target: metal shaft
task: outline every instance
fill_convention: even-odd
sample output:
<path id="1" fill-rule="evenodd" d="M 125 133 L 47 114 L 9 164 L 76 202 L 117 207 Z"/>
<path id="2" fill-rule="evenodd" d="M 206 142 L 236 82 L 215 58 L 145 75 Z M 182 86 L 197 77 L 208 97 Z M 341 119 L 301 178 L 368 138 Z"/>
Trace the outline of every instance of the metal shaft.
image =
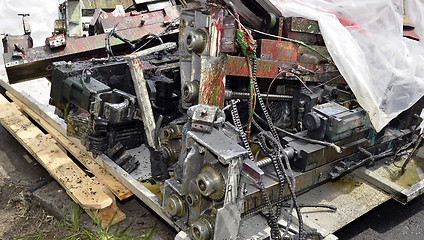
<path id="1" fill-rule="evenodd" d="M 237 92 L 230 90 L 226 90 L 225 93 L 225 99 L 249 99 L 250 97 L 250 93 L 246 92 Z M 268 98 L 268 100 L 277 101 L 291 101 L 293 98 L 293 96 L 289 95 L 269 94 L 267 94 L 261 93 L 261 97 L 264 98 Z"/>

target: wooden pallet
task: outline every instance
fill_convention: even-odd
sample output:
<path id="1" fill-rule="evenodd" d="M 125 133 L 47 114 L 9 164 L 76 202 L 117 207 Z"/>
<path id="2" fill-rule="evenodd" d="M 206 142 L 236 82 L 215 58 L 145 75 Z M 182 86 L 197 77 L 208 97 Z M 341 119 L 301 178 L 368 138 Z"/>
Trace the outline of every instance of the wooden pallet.
<path id="1" fill-rule="evenodd" d="M 18 141 L 51 175 L 66 191 L 70 197 L 82 207 L 93 219 L 102 220 L 102 226 L 106 227 L 113 216 L 113 224 L 125 219 L 125 215 L 116 205 L 115 197 L 113 193 L 121 199 L 123 199 L 133 194 L 93 160 L 82 152 L 70 142 L 64 141 L 67 140 L 44 120 L 36 116 L 34 112 L 19 101 L 11 93 L 6 94 L 16 101 L 10 102 L 2 95 L 0 95 L 0 122 Z M 97 177 L 90 178 L 61 148 L 67 149 Z M 26 114 L 34 118 L 48 133 L 47 135 L 38 127 L 29 120 Z"/>
<path id="2" fill-rule="evenodd" d="M 93 174 L 99 178 L 102 183 L 106 185 L 109 189 L 119 200 L 123 200 L 133 195 L 133 193 L 129 190 L 111 175 L 107 173 L 105 169 L 103 168 L 93 160 L 93 158 L 80 149 L 81 148 L 69 140 L 65 130 L 61 131 L 51 125 L 48 121 L 51 118 L 43 118 L 42 114 L 37 113 L 37 109 L 34 105 L 33 108 L 27 103 L 22 102 L 17 96 L 10 92 L 6 92 L 6 95 L 20 108 L 42 127 L 68 152 L 72 155 L 82 164 Z"/>

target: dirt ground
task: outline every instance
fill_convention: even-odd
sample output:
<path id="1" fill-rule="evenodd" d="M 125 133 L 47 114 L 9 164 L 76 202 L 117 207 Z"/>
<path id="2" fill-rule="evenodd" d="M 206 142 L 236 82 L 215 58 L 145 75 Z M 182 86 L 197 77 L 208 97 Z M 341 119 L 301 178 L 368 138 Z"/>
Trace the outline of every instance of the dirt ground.
<path id="1" fill-rule="evenodd" d="M 0 236 L 4 239 L 14 239 L 33 233 L 35 233 L 37 228 L 42 230 L 48 232 L 55 228 L 54 220 L 53 216 L 49 215 L 41 206 L 38 200 L 31 195 L 31 193 L 27 191 L 26 186 L 14 184 L 7 180 L 0 190 L 0 206 L 4 206 L 0 211 Z"/>

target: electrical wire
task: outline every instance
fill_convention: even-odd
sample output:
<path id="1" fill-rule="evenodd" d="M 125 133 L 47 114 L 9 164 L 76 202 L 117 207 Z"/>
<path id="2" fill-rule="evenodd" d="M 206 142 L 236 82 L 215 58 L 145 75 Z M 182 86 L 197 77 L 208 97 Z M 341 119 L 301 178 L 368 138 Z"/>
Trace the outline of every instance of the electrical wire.
<path id="1" fill-rule="evenodd" d="M 299 204 L 299 207 L 302 208 L 325 208 L 329 209 L 333 211 L 337 211 L 337 207 L 331 205 L 323 204 Z M 290 207 L 290 205 L 285 203 L 282 203 L 281 206 L 284 207 Z"/>
<path id="2" fill-rule="evenodd" d="M 140 42 L 148 38 L 149 37 L 151 37 L 148 41 L 138 48 L 131 53 L 133 53 L 137 52 L 143 48 L 148 44 L 154 39 L 157 39 L 161 45 L 162 43 L 163 45 L 163 40 L 160 38 L 161 37 L 152 33 L 149 33 L 145 35 L 141 38 L 140 38 L 139 42 Z"/>
<path id="3" fill-rule="evenodd" d="M 266 105 L 269 111 L 271 111 L 271 110 L 268 103 L 269 103 L 268 98 L 270 91 L 272 85 L 277 78 L 284 72 L 286 72 L 281 70 L 280 70 L 278 74 L 274 77 L 269 85 L 267 92 L 266 99 Z"/>
<path id="4" fill-rule="evenodd" d="M 334 66 L 337 67 L 335 63 L 330 59 L 315 49 L 311 46 L 301 41 L 284 37 L 279 36 L 272 34 L 267 33 L 254 29 L 249 28 L 252 32 L 256 32 L 256 33 L 271 37 L 275 38 L 280 39 L 291 42 L 296 43 L 307 48 L 313 52 L 317 53 L 319 55 L 324 59 Z M 248 30 L 240 21 L 240 20 L 235 17 L 232 12 L 227 9 L 227 10 L 230 14 L 237 22 L 241 27 L 247 31 Z"/>
<path id="5" fill-rule="evenodd" d="M 409 148 L 412 144 L 416 143 L 417 141 L 423 137 L 424 137 L 424 133 L 420 134 L 416 140 L 412 141 L 401 147 L 397 150 L 392 159 L 392 163 L 395 167 L 400 168 L 402 168 L 402 166 L 398 166 L 396 163 L 397 159 L 399 153 L 404 151 Z"/>
<path id="6" fill-rule="evenodd" d="M 300 82 L 305 88 L 306 89 L 311 93 L 313 93 L 313 92 L 306 84 L 300 77 L 295 74 L 294 75 Z"/>

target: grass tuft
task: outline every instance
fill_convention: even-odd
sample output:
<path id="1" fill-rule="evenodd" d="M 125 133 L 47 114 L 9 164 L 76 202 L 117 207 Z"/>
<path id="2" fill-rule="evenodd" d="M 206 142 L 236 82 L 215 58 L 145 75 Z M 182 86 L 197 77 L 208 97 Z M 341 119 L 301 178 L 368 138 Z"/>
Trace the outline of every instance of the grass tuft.
<path id="1" fill-rule="evenodd" d="M 141 234 L 134 234 L 133 231 L 134 223 L 132 223 L 120 230 L 121 227 L 120 222 L 113 233 L 110 232 L 111 228 L 111 224 L 116 214 L 115 213 L 105 229 L 102 228 L 102 220 L 97 220 L 97 212 L 92 212 L 94 216 L 96 227 L 92 228 L 80 226 L 80 217 L 84 210 L 79 205 L 72 201 L 71 206 L 71 223 L 67 222 L 64 217 L 60 222 L 54 219 L 51 230 L 43 230 L 38 227 L 35 229 L 33 233 L 17 238 L 20 240 L 51 240 L 55 239 L 74 240 L 135 240 L 140 239 L 149 240 L 156 229 L 157 223 L 152 227 L 142 228 L 147 230 Z"/>

